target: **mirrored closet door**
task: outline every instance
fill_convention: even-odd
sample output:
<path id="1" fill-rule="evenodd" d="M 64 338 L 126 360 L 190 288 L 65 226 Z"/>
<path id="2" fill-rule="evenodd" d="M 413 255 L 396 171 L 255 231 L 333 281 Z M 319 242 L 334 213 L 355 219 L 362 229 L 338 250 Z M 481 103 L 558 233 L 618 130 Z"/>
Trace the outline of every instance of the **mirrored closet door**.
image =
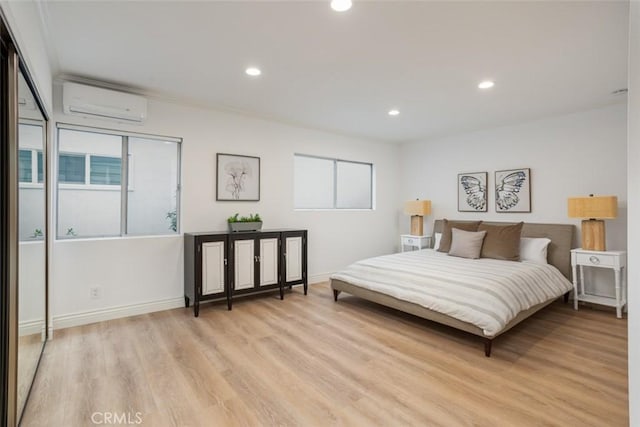
<path id="1" fill-rule="evenodd" d="M 46 338 L 47 248 L 47 223 L 46 124 L 45 118 L 39 107 L 36 97 L 21 70 L 18 74 L 18 246 L 18 304 L 17 413 L 19 419 L 23 409 L 36 371 Z"/>
<path id="2" fill-rule="evenodd" d="M 15 426 L 19 424 L 32 386 L 46 341 L 47 331 L 48 225 L 49 221 L 48 210 L 50 196 L 47 180 L 48 160 L 47 149 L 48 121 L 32 80 L 15 47 L 15 43 L 0 8 L 0 426 Z"/>

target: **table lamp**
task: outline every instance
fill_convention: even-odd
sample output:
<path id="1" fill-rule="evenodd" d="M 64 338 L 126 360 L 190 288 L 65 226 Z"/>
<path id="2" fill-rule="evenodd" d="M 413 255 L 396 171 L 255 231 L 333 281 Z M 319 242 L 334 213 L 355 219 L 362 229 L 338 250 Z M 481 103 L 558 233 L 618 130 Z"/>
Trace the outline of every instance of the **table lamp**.
<path id="1" fill-rule="evenodd" d="M 606 244 L 605 225 L 603 219 L 612 219 L 617 217 L 617 196 L 595 196 L 591 195 L 588 197 L 572 197 L 568 199 L 568 216 L 572 218 L 583 218 L 581 229 L 582 231 L 582 249 L 598 251 L 606 251 Z"/>
<path id="2" fill-rule="evenodd" d="M 405 202 L 404 209 L 405 213 L 411 215 L 411 230 L 410 234 L 416 236 L 423 236 L 423 216 L 431 214 L 431 200 L 419 200 L 417 199 L 415 200 Z"/>

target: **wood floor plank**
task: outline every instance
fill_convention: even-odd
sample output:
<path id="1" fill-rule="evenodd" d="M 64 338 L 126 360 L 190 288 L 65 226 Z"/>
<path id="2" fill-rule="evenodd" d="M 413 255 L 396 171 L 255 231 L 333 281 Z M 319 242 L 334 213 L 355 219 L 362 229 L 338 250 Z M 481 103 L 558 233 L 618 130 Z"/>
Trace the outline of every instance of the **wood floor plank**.
<path id="1" fill-rule="evenodd" d="M 266 425 L 316 426 L 409 425 L 452 426 L 537 426 L 541 425 L 628 426 L 627 345 L 627 321 L 609 312 L 582 308 L 575 312 L 571 306 L 556 302 L 495 340 L 492 358 L 484 357 L 480 338 L 344 294 L 335 303 L 327 283 L 311 286 L 307 297 L 297 288 L 287 293 L 284 302 L 273 295 L 236 300 L 233 311 L 227 311 L 225 305 L 204 304 L 197 319 L 189 309 L 177 309 L 56 331 L 55 339 L 48 343 L 23 419 L 22 426 L 70 426 L 91 425 L 90 415 L 97 410 L 133 414 L 140 413 L 144 426 L 253 426 Z"/>

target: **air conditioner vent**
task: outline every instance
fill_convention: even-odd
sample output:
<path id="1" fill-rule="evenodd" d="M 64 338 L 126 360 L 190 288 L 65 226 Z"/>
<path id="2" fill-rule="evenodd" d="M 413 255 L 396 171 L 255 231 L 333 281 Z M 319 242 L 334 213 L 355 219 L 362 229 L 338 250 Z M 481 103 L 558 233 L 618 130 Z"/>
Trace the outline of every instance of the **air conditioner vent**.
<path id="1" fill-rule="evenodd" d="M 144 97 L 101 88 L 69 82 L 63 83 L 63 110 L 65 114 L 75 115 L 90 118 L 113 120 L 118 122 L 140 124 L 144 122 L 147 116 L 147 101 Z"/>

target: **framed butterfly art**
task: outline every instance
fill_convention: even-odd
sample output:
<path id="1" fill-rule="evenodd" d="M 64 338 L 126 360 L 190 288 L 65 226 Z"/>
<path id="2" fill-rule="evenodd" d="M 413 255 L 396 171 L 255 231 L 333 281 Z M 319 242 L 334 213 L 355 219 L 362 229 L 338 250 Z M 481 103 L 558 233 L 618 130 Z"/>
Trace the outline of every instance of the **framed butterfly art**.
<path id="1" fill-rule="evenodd" d="M 458 212 L 487 212 L 487 172 L 476 172 L 474 173 L 466 173 L 458 174 Z"/>
<path id="2" fill-rule="evenodd" d="M 530 168 L 519 169 L 500 171 L 495 171 L 495 190 L 496 212 L 500 213 L 511 212 L 527 213 L 531 212 L 531 199 Z"/>

